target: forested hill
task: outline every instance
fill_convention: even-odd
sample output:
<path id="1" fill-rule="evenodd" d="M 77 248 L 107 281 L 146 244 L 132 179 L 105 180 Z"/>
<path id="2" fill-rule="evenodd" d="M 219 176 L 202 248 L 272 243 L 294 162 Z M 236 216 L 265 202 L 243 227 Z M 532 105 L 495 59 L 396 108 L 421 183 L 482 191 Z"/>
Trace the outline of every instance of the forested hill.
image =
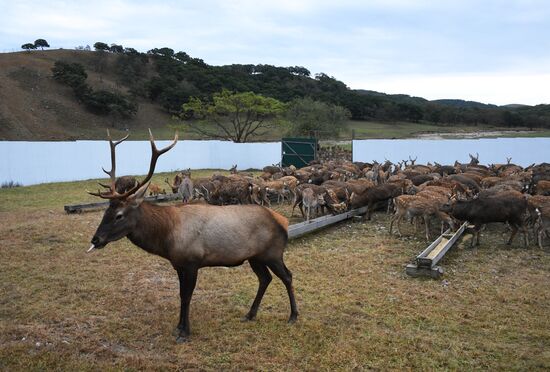
<path id="1" fill-rule="evenodd" d="M 121 126 L 127 128 L 161 125 L 166 125 L 172 115 L 181 113 L 182 106 L 191 96 L 207 100 L 223 89 L 239 92 L 250 91 L 287 102 L 302 96 L 343 106 L 349 110 L 354 120 L 428 122 L 442 125 L 471 124 L 485 124 L 503 126 L 550 127 L 550 105 L 527 106 L 517 105 L 503 107 L 459 100 L 444 100 L 432 101 L 406 95 L 390 95 L 373 91 L 349 89 L 346 84 L 324 73 L 312 74 L 307 68 L 299 66 L 283 67 L 261 64 L 213 66 L 184 52 L 176 52 L 169 48 L 156 48 L 141 54 L 134 49 L 98 43 L 105 46 L 96 51 L 80 50 L 53 50 L 0 54 L 0 84 L 4 89 L 0 90 L 0 139 L 27 138 L 57 138 L 59 133 L 81 138 L 86 135 L 86 127 Z M 52 69 L 56 61 L 64 62 L 57 70 Z"/>

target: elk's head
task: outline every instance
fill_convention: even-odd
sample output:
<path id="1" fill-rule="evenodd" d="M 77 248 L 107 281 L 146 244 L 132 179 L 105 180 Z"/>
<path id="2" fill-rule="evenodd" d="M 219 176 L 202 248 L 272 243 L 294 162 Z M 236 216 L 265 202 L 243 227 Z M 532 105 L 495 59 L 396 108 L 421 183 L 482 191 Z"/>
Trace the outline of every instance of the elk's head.
<path id="1" fill-rule="evenodd" d="M 113 142 L 108 131 L 108 135 L 111 152 L 111 171 L 102 170 L 110 176 L 110 185 L 99 184 L 109 190 L 102 192 L 89 192 L 90 194 L 110 201 L 109 206 L 103 216 L 102 220 L 95 233 L 91 241 L 91 246 L 88 251 L 102 248 L 110 242 L 118 240 L 128 235 L 136 226 L 140 213 L 139 208 L 144 199 L 150 180 L 153 175 L 158 158 L 164 153 L 174 147 L 177 142 L 178 136 L 176 132 L 174 140 L 170 145 L 160 150 L 157 149 L 151 132 L 149 129 L 152 153 L 149 171 L 146 177 L 141 182 L 136 182 L 134 186 L 122 192 L 117 191 L 115 168 L 116 170 L 115 150 L 116 146 L 128 138 L 128 135 L 119 141 Z"/>
<path id="2" fill-rule="evenodd" d="M 181 172 L 181 173 L 184 179 L 185 178 L 191 178 L 191 170 L 189 167 L 188 169 Z"/>
<path id="3" fill-rule="evenodd" d="M 479 155 L 476 151 L 476 155 L 475 157 L 471 154 L 469 154 L 469 156 L 471 160 L 470 161 L 470 165 L 475 165 L 479 164 Z"/>
<path id="4" fill-rule="evenodd" d="M 88 251 L 102 248 L 110 242 L 118 240 L 128 235 L 136 226 L 138 214 L 138 209 L 145 196 L 149 184 L 145 184 L 134 194 L 124 199 L 119 200 L 115 199 L 111 200 L 107 209 L 104 214 L 100 224 L 97 229 L 91 241 L 91 246 Z"/>

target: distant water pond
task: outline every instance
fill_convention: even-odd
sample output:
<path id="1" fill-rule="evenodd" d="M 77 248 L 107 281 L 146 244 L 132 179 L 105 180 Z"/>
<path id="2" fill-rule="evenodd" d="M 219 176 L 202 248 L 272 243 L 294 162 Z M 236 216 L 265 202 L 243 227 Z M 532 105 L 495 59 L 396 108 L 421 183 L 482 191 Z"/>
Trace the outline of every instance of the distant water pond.
<path id="1" fill-rule="evenodd" d="M 527 166 L 534 163 L 550 162 L 550 138 L 537 137 L 539 138 L 497 138 L 428 140 L 427 139 L 371 140 L 353 140 L 353 157 L 354 161 L 370 162 L 374 159 L 380 161 L 387 159 L 393 162 L 397 162 L 410 157 L 417 158 L 417 163 L 437 162 L 441 164 L 452 164 L 457 160 L 462 163 L 471 161 L 468 154 L 479 154 L 479 159 L 482 164 L 506 163 L 506 158 L 512 157 L 512 162 L 522 166 Z"/>

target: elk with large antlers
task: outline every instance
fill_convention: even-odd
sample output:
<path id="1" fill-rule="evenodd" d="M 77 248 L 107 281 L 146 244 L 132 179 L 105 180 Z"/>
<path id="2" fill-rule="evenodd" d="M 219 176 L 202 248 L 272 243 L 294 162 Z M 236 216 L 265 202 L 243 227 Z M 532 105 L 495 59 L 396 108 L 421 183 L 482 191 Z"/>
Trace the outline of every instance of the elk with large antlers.
<path id="1" fill-rule="evenodd" d="M 148 252 L 168 259 L 177 272 L 179 277 L 181 306 L 179 323 L 176 330 L 178 343 L 187 341 L 190 335 L 189 314 L 189 306 L 197 279 L 198 270 L 203 267 L 241 265 L 246 259 L 259 279 L 259 287 L 255 298 L 244 320 L 251 320 L 255 318 L 263 296 L 272 278 L 270 270 L 284 282 L 289 298 L 291 311 L 289 322 L 297 321 L 298 313 L 292 285 L 292 274 L 284 264 L 283 253 L 287 243 L 288 220 L 275 212 L 258 205 L 236 206 L 214 206 L 202 204 L 184 204 L 168 206 L 160 206 L 149 203 L 143 200 L 157 161 L 160 156 L 174 147 L 177 141 L 177 133 L 172 144 L 161 150 L 156 148 L 152 134 L 150 134 L 152 153 L 149 171 L 146 178 L 124 193 L 119 193 L 115 188 L 115 147 L 128 137 L 114 143 L 109 136 L 112 167 L 110 172 L 104 171 L 111 176 L 111 183 L 107 192 L 90 193 L 111 201 L 98 228 L 91 241 L 92 245 L 88 251 L 101 248 L 110 242 L 126 237 L 133 243 Z"/>

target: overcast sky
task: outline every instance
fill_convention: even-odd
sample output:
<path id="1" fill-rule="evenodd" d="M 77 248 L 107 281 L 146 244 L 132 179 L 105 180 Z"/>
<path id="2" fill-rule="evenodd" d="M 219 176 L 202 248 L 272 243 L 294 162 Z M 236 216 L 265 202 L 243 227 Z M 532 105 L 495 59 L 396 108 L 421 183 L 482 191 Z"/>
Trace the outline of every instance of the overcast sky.
<path id="1" fill-rule="evenodd" d="M 529 104 L 550 103 L 550 1 L 544 0 L 362 0 L 279 0 L 275 1 L 247 0 L 189 0 L 185 1 L 121 0 L 80 1 L 0 0 L 0 52 L 18 50 L 22 44 L 44 37 L 52 47 L 72 48 L 100 41 L 120 44 L 143 51 L 164 46 L 183 51 L 210 64 L 271 64 L 281 66 L 304 66 L 314 73 L 323 72 L 340 80 L 355 89 L 367 89 L 390 93 L 403 93 L 430 99 L 457 98 L 498 104 L 519 103 Z"/>

